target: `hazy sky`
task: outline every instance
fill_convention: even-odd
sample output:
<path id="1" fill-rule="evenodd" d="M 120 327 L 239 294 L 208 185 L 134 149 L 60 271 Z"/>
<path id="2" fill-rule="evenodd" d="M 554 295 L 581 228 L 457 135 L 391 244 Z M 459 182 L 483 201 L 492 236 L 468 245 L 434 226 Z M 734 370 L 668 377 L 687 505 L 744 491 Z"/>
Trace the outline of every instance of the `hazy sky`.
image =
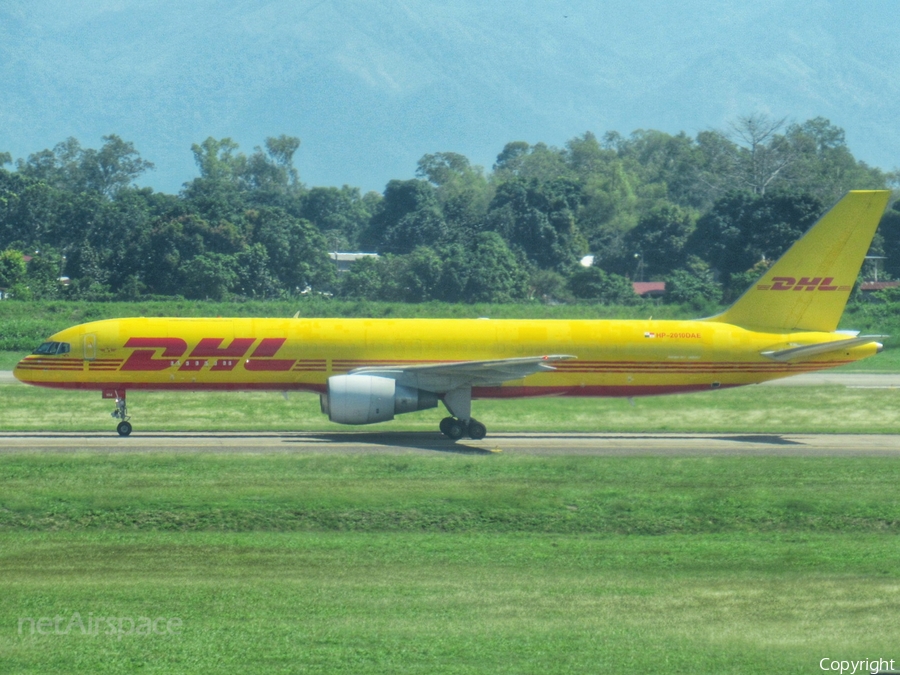
<path id="1" fill-rule="evenodd" d="M 0 149 L 21 158 L 75 135 L 87 147 L 99 147 L 102 135 L 116 132 L 158 167 L 139 182 L 172 193 L 197 173 L 189 147 L 209 137 L 232 137 L 248 153 L 267 136 L 290 134 L 303 140 L 294 162 L 308 185 L 352 185 L 381 191 L 388 179 L 411 177 L 422 154 L 441 151 L 459 152 L 488 168 L 507 141 L 519 140 L 560 145 L 577 134 L 653 128 L 674 133 L 724 127 L 737 116 L 760 112 L 799 121 L 822 115 L 846 130 L 849 147 L 858 158 L 888 170 L 900 166 L 900 128 L 895 122 L 900 103 L 900 56 L 895 31 L 895 1 L 797 3 L 778 0 L 699 2 L 545 0 L 541 3 L 407 0 L 230 1 L 0 0 Z"/>

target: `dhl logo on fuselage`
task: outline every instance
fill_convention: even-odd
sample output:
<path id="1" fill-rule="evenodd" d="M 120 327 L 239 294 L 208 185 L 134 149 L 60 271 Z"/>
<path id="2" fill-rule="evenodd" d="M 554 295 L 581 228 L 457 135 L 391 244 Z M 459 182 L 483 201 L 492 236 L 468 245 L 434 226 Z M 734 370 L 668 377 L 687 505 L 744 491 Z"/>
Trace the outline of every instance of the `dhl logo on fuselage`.
<path id="1" fill-rule="evenodd" d="M 221 346 L 225 338 L 202 338 L 182 363 L 180 360 L 188 350 L 187 341 L 176 337 L 131 337 L 123 346 L 134 350 L 121 367 L 120 371 L 162 371 L 177 365 L 180 371 L 197 371 L 210 364 L 210 371 L 231 371 L 250 350 L 258 338 L 235 338 L 226 346 Z M 249 371 L 289 371 L 296 362 L 292 359 L 275 359 L 276 354 L 285 342 L 287 338 L 263 338 L 245 361 L 244 368 Z"/>
<path id="2" fill-rule="evenodd" d="M 770 284 L 757 284 L 756 289 L 762 291 L 787 291 L 789 290 L 800 291 L 804 290 L 809 291 L 819 290 L 820 291 L 847 291 L 851 290 L 851 286 L 847 285 L 833 285 L 834 277 L 828 277 L 824 278 L 820 277 L 802 277 L 798 280 L 793 277 L 781 276 L 772 277 Z"/>

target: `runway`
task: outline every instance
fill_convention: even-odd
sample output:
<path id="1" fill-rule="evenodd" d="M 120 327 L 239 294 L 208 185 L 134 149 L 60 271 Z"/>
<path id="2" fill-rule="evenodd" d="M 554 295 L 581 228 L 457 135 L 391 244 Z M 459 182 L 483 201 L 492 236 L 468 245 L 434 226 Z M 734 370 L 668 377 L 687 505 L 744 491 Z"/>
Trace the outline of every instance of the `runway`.
<path id="1" fill-rule="evenodd" d="M 302 432 L 257 434 L 245 433 L 168 433 L 138 432 L 127 438 L 118 437 L 114 432 L 64 433 L 12 432 L 0 437 L 0 455 L 19 452 L 69 453 L 82 451 L 108 453 L 209 453 L 432 454 L 463 454 L 487 456 L 512 455 L 571 456 L 626 456 L 649 455 L 693 456 L 738 455 L 829 456 L 885 456 L 900 457 L 900 435 L 824 434 L 723 434 L 525 433 L 496 433 L 480 441 L 465 440 L 454 443 L 435 432 Z"/>

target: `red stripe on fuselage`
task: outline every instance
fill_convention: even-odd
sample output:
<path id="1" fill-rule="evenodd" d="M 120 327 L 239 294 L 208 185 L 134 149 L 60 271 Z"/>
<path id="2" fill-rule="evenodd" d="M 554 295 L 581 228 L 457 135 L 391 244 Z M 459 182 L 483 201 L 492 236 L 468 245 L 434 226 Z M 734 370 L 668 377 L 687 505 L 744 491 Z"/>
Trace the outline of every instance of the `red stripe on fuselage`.
<path id="1" fill-rule="evenodd" d="M 721 384 L 718 388 L 708 384 L 680 385 L 627 385 L 617 386 L 605 385 L 541 387 L 537 386 L 493 387 L 474 387 L 472 393 L 474 399 L 487 399 L 526 398 L 553 396 L 580 397 L 634 397 L 705 391 L 743 386 L 739 384 Z M 50 388 L 80 390 L 112 390 L 193 391 L 304 391 L 315 393 L 325 393 L 327 385 L 323 384 L 283 383 L 204 383 L 200 382 L 134 383 L 41 382 L 27 380 L 26 383 Z"/>

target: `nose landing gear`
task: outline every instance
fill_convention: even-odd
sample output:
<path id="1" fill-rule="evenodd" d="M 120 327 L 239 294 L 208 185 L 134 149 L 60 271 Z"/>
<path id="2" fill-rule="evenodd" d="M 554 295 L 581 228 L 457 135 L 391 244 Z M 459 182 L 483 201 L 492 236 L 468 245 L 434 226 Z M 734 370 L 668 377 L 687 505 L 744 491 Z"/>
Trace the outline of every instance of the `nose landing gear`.
<path id="1" fill-rule="evenodd" d="M 116 429 L 119 435 L 125 437 L 129 435 L 132 431 L 132 424 L 128 421 L 130 417 L 127 413 L 127 406 L 124 392 L 120 395 L 116 391 L 115 398 L 116 409 L 110 414 L 113 418 L 121 420 Z"/>

